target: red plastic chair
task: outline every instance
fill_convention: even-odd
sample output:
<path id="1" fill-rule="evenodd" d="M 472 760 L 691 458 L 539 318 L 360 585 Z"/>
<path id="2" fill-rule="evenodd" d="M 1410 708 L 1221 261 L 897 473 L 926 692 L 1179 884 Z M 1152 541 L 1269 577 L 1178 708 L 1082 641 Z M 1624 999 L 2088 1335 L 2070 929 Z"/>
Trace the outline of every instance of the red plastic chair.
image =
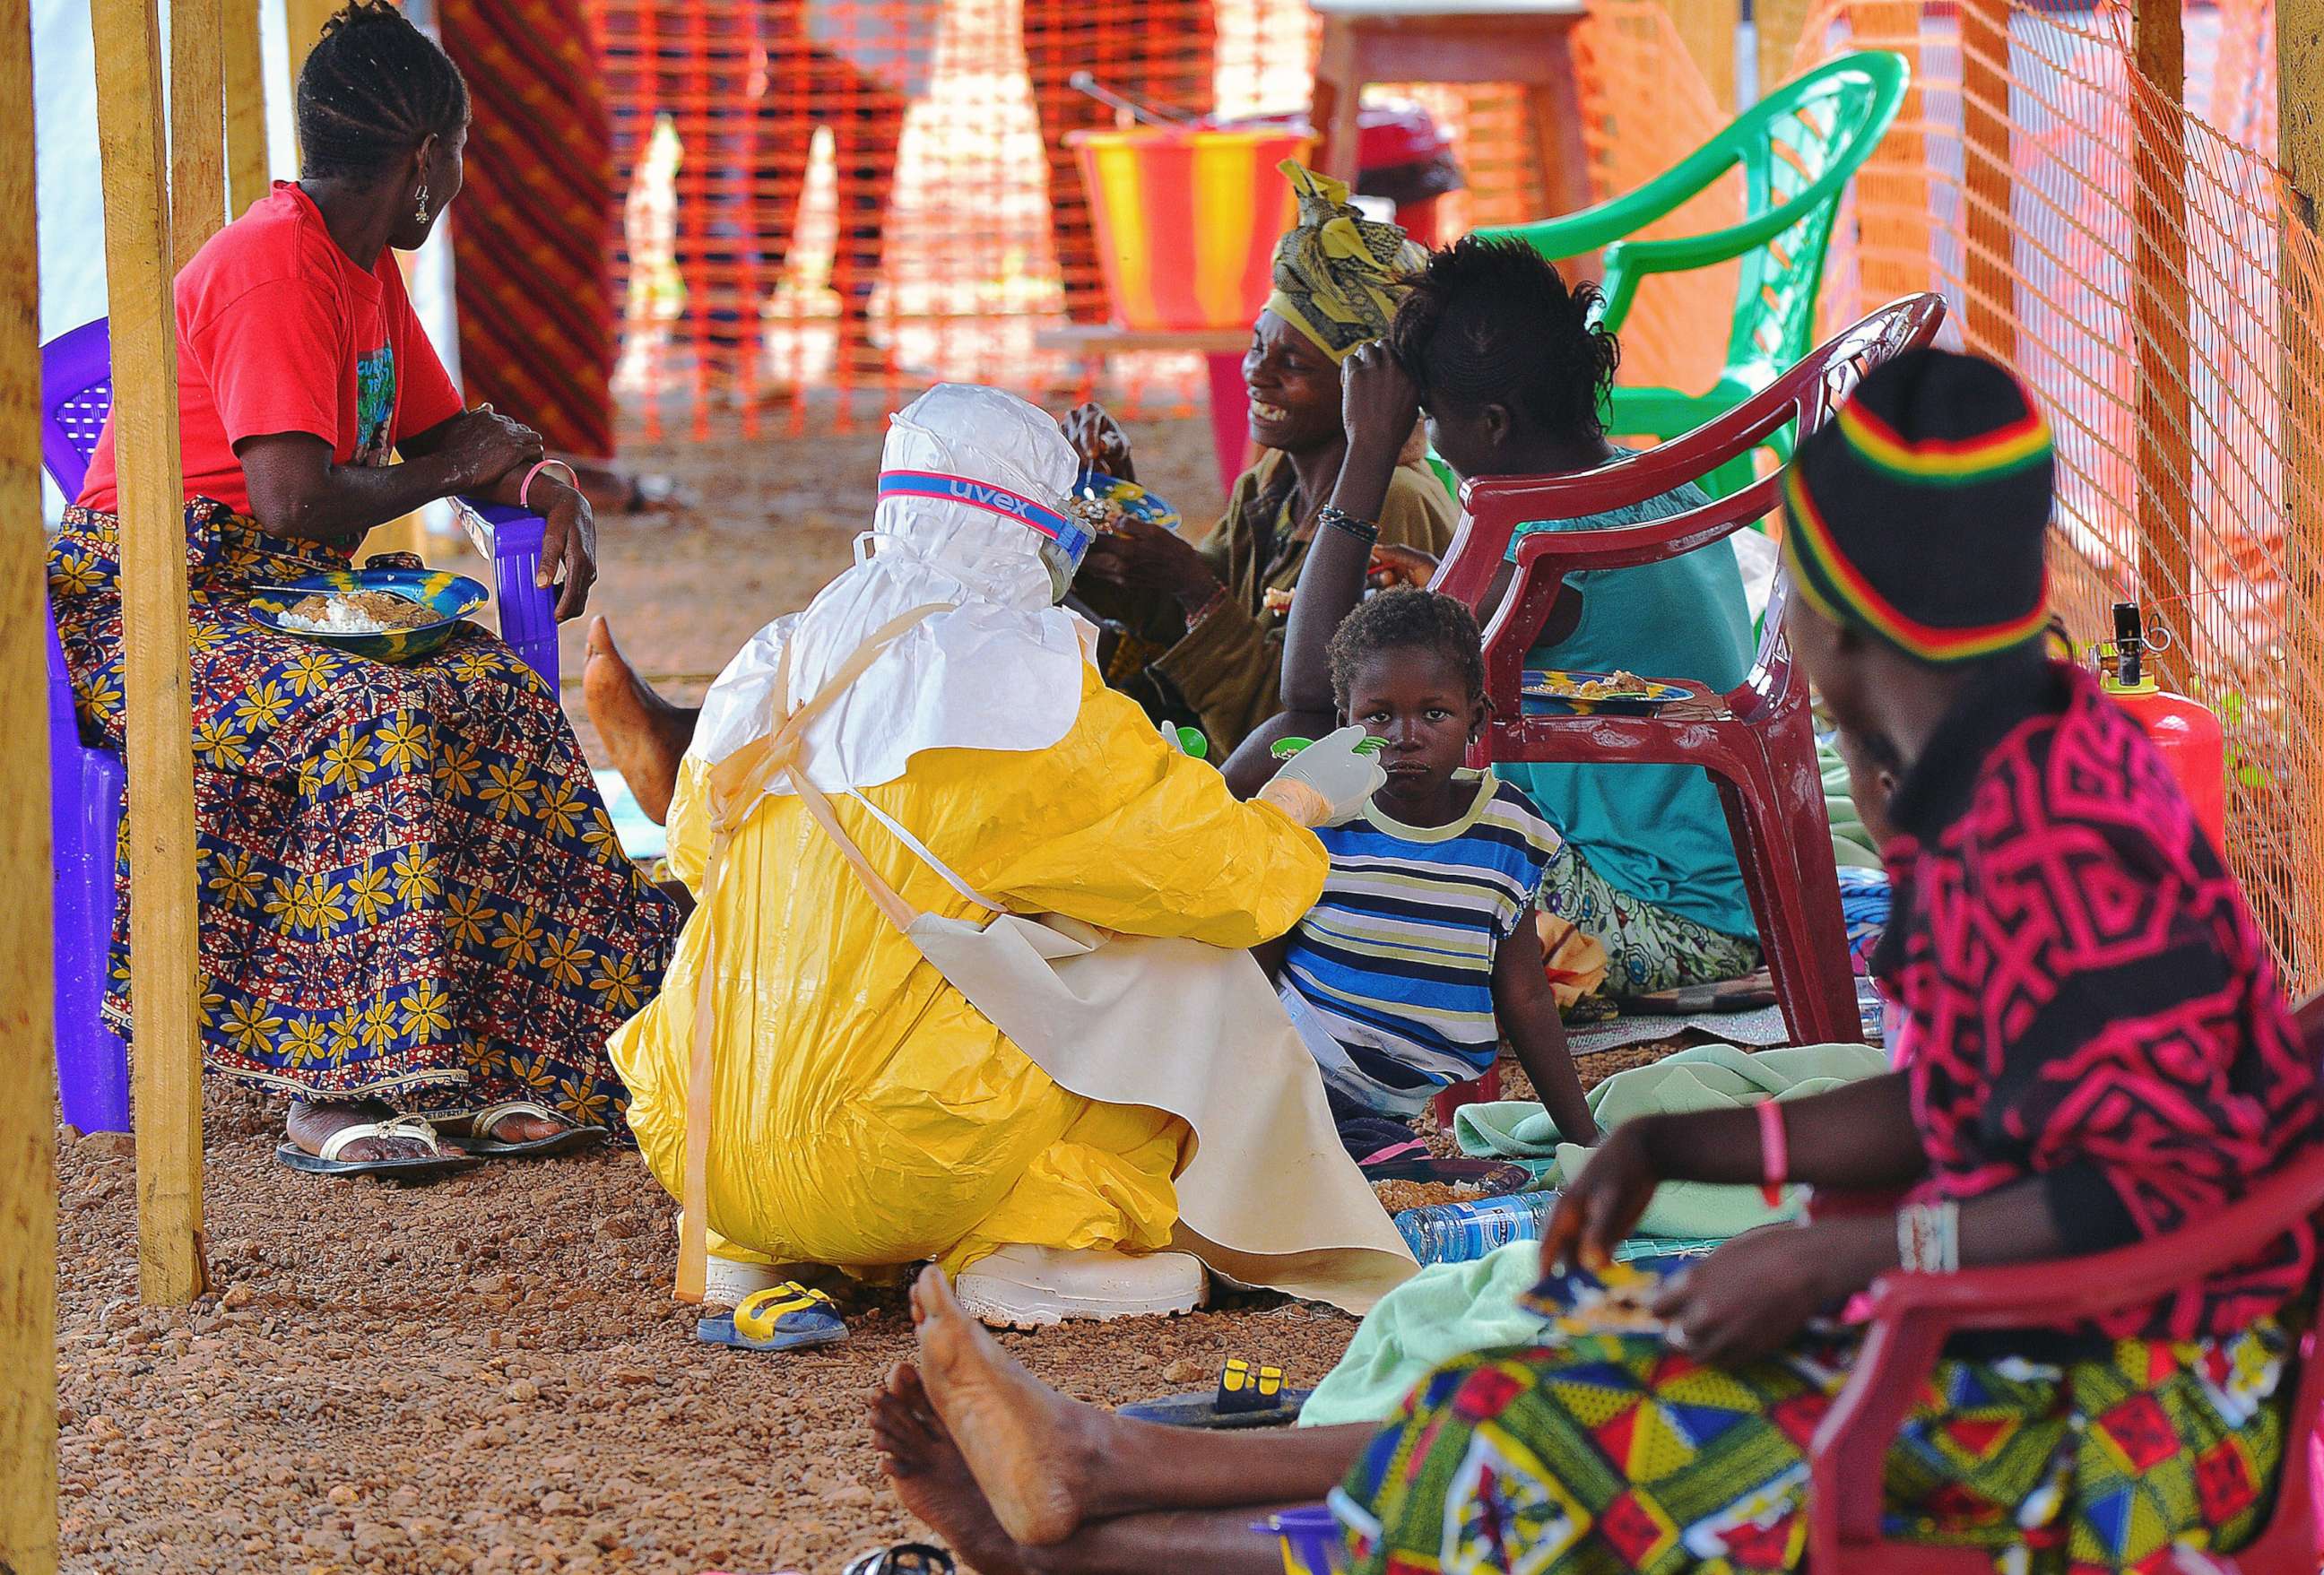
<path id="1" fill-rule="evenodd" d="M 1945 1339 L 1957 1330 L 2005 1330 L 2094 1318 L 2159 1298 L 2196 1278 L 2244 1260 L 2305 1217 L 2324 1226 L 2324 1147 L 2320 1147 L 2220 1214 L 2175 1233 L 2111 1252 L 2073 1259 L 1937 1276 L 1895 1274 L 1879 1279 L 1871 1290 L 1869 1331 L 1848 1384 L 1812 1441 L 1809 1568 L 1817 1575 L 1992 1575 L 1991 1556 L 1974 1549 L 1927 1547 L 1883 1540 L 1880 1534 L 1885 1458 L 1910 1407 L 1933 1371 Z M 2269 1524 L 2254 1543 L 2232 1555 L 2209 1555 L 2210 1575 L 2315 1575 L 2319 1566 L 2312 1449 L 2319 1405 L 2324 1406 L 2324 1372 L 2313 1328 L 2303 1335 L 2276 1500 Z M 2304 1005 L 2299 1018 L 2311 1056 L 2324 1054 L 2324 997 Z"/>
<path id="2" fill-rule="evenodd" d="M 1649 715 L 1526 715 L 1521 696 L 1525 656 L 1536 643 L 1567 573 L 1658 563 L 1717 541 L 1776 509 L 1780 471 L 1701 508 L 1640 525 L 1586 531 L 1531 533 L 1519 543 L 1514 584 L 1484 632 L 1487 686 L 1495 712 L 1470 762 L 1595 762 L 1700 765 L 1718 786 L 1786 1026 L 1796 1043 L 1853 1042 L 1862 1037 L 1804 677 L 1792 664 L 1783 628 L 1784 583 L 1777 581 L 1755 665 L 1743 685 L 1724 695 L 1673 678 L 1691 694 Z M 1836 336 L 1763 391 L 1693 432 L 1600 469 L 1556 476 L 1473 478 L 1462 487 L 1463 518 L 1432 587 L 1480 608 L 1521 522 L 1572 519 L 1645 502 L 1749 453 L 1795 419 L 1801 435 L 1821 424 L 1871 367 L 1932 340 L 1945 310 L 1938 296 L 1922 293 L 1887 305 Z"/>
<path id="3" fill-rule="evenodd" d="M 1501 1086 L 1499 1069 L 1497 1064 L 1474 1079 L 1451 1084 L 1434 1096 L 1433 1108 L 1437 1126 L 1447 1133 L 1452 1130 L 1456 1110 L 1467 1105 L 1491 1102 L 1500 1099 Z"/>

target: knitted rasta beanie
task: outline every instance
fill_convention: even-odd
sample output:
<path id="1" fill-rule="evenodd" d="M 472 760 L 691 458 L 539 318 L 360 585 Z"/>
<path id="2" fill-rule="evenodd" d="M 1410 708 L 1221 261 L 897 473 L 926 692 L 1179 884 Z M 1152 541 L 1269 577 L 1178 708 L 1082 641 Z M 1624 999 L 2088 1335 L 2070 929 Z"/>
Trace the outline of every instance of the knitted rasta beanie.
<path id="1" fill-rule="evenodd" d="M 2045 539 L 2052 503 L 2052 455 L 2050 427 L 2015 376 L 1980 357 L 1922 348 L 1872 371 L 1832 419 L 1801 442 L 1786 481 L 1785 555 L 1795 588 L 1825 615 L 1933 665 L 1961 662 L 1999 652 L 2039 637 L 2046 619 Z"/>

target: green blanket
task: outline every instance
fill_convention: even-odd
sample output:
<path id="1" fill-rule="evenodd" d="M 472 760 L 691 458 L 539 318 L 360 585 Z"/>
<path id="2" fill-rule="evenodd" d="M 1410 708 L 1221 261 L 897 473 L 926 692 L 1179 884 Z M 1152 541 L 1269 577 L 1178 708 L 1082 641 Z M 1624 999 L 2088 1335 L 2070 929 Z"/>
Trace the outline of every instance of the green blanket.
<path id="1" fill-rule="evenodd" d="M 1538 1279 L 1538 1245 L 1521 1240 L 1472 1262 L 1429 1266 L 1386 1296 L 1362 1322 L 1348 1351 L 1302 1411 L 1301 1425 L 1384 1422 L 1426 1372 L 1461 1355 L 1536 1340 L 1542 1321 L 1518 1310 L 1515 1300 Z M 1645 1113 L 1701 1110 L 1810 1095 L 1889 1070 L 1881 1052 L 1861 1045 L 1816 1045 L 1750 1054 L 1722 1044 L 1684 1050 L 1652 1065 L 1618 1073 L 1590 1091 L 1590 1103 L 1602 1129 Z M 1554 1127 L 1538 1104 L 1506 1101 L 1461 1109 L 1455 1132 L 1464 1153 L 1519 1160 L 1539 1167 L 1542 1185 L 1555 1187 L 1586 1158 L 1587 1150 L 1559 1143 Z M 1671 1183 L 1661 1189 L 1624 1257 L 1653 1253 L 1656 1238 L 1727 1238 L 1782 1216 L 1767 1208 L 1756 1188 Z"/>
<path id="2" fill-rule="evenodd" d="M 1718 1043 L 1683 1050 L 1649 1065 L 1618 1073 L 1591 1090 L 1587 1100 L 1601 1131 L 1643 1114 L 1692 1111 L 1811 1095 L 1888 1070 L 1884 1052 L 1863 1045 L 1826 1045 L 1751 1052 Z M 1561 1187 L 1586 1160 L 1589 1150 L 1563 1141 L 1543 1107 L 1528 1101 L 1464 1106 L 1456 1112 L 1454 1136 L 1464 1154 L 1523 1162 L 1536 1172 L 1536 1187 Z M 1771 1211 L 1756 1188 L 1674 1182 L 1661 1188 L 1640 1224 L 1639 1234 L 1656 1237 L 1725 1239 L 1788 1214 L 1793 1203 Z"/>
<path id="3" fill-rule="evenodd" d="M 1819 741 L 1818 757 L 1836 861 L 1841 868 L 1855 867 L 1879 870 L 1885 865 L 1855 806 L 1844 760 L 1831 744 Z"/>

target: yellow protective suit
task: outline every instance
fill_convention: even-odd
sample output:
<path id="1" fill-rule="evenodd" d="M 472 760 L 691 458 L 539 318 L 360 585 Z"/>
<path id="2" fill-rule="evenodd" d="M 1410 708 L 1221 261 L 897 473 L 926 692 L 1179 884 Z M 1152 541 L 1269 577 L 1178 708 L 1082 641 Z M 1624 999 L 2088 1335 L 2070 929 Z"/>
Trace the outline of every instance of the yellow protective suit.
<path id="1" fill-rule="evenodd" d="M 770 1257 L 864 1270 L 933 1257 L 953 1273 L 1002 1244 L 1155 1250 L 1167 1247 L 1177 1214 L 1172 1183 L 1190 1136 L 1183 1122 L 1147 1108 L 1104 1105 L 1062 1091 L 939 974 L 887 920 L 795 796 L 765 800 L 729 846 L 715 916 L 719 944 L 707 1223 L 715 1239 Z M 1217 770 L 1166 744 L 1139 707 L 1084 667 L 1079 717 L 1059 743 L 1034 751 L 938 749 L 915 754 L 902 778 L 862 792 L 973 888 L 1019 912 L 1052 912 L 1118 931 L 1247 948 L 1286 932 L 1319 898 L 1329 865 L 1320 841 L 1269 806 L 1235 802 Z M 629 1117 L 650 1167 L 674 1195 L 682 1181 L 687 1027 L 704 959 L 699 920 L 687 927 L 659 997 L 614 1036 L 610 1053 L 632 1093 Z M 986 917 L 850 798 L 834 799 L 840 824 L 908 903 L 919 909 L 972 920 Z M 671 868 L 699 897 L 707 848 L 706 766 L 687 758 L 669 826 Z M 1171 1053 L 1170 1024 L 1152 1024 L 1156 1055 Z"/>

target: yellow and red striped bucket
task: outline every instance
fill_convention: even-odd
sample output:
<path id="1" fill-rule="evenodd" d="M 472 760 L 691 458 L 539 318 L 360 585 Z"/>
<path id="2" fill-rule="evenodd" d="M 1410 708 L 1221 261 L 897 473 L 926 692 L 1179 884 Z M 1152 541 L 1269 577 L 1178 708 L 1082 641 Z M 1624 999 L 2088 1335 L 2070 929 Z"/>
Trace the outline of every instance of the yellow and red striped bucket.
<path id="1" fill-rule="evenodd" d="M 1147 332 L 1246 327 L 1266 304 L 1273 245 L 1293 221 L 1296 207 L 1290 185 L 1277 167 L 1285 158 L 1305 160 L 1314 138 L 1278 127 L 1229 129 L 1173 126 L 1076 132 L 1070 134 L 1093 209 L 1099 254 L 1117 326 Z"/>

